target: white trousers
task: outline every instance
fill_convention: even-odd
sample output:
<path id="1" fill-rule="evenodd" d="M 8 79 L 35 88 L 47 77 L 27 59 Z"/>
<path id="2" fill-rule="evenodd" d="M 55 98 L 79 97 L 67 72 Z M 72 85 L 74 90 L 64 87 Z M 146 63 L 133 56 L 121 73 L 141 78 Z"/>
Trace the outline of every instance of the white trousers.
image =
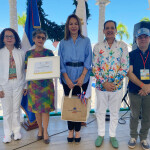
<path id="1" fill-rule="evenodd" d="M 20 122 L 20 109 L 21 101 L 23 93 L 23 86 L 19 86 L 19 88 L 16 83 L 17 80 L 16 79 L 12 79 L 11 81 L 10 79 L 6 85 L 2 86 L 4 94 L 4 98 L 1 99 L 3 111 L 3 123 L 4 133 L 5 137 L 11 136 L 12 133 L 15 133 L 13 134 L 20 132 L 21 127 Z"/>
<path id="2" fill-rule="evenodd" d="M 110 114 L 110 118 L 109 135 L 111 137 L 115 137 L 116 135 L 116 130 L 118 123 L 118 119 L 119 111 L 122 99 L 123 93 L 122 89 L 115 92 L 101 91 L 100 91 L 96 89 L 97 103 L 96 113 L 98 128 L 98 135 L 100 136 L 104 136 L 105 134 L 105 117 L 107 108 L 109 108 Z"/>

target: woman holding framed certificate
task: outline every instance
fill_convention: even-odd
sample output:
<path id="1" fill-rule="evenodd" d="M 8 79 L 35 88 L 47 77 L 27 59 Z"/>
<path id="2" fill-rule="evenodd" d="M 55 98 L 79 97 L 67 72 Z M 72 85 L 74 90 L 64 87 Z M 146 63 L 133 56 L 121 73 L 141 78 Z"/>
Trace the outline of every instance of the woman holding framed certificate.
<path id="1" fill-rule="evenodd" d="M 81 93 L 81 91 L 80 87 L 82 87 L 83 91 L 86 91 L 89 82 L 90 76 L 91 67 L 92 59 L 92 51 L 91 44 L 89 38 L 83 36 L 82 33 L 81 28 L 81 24 L 80 19 L 75 15 L 73 14 L 68 17 L 65 27 L 65 36 L 63 40 L 61 40 L 59 47 L 59 51 L 58 53 L 60 57 L 60 62 L 61 80 L 63 87 L 65 95 L 69 95 L 70 90 L 74 88 L 73 92 L 73 96 Z M 74 130 L 75 132 L 75 142 L 79 143 L 81 139 L 80 135 L 81 123 L 82 122 L 74 122 L 68 121 L 68 124 L 69 134 L 67 138 L 68 142 L 73 142 L 74 138 Z M 77 85 L 79 86 L 75 86 L 75 84 Z"/>
<path id="2" fill-rule="evenodd" d="M 42 80 L 36 80 L 28 81 L 27 85 L 28 89 L 27 87 L 28 107 L 29 111 L 35 113 L 37 124 L 38 122 L 39 129 L 37 137 L 37 141 L 38 140 L 44 139 L 44 143 L 47 144 L 50 142 L 49 137 L 47 130 L 49 121 L 49 113 L 50 111 L 54 111 L 54 89 L 53 80 L 51 79 L 46 79 Z M 25 59 L 25 69 L 27 69 L 27 64 L 28 58 L 46 57 L 50 56 L 54 56 L 53 52 L 50 50 L 44 48 L 44 44 L 46 40 L 47 36 L 46 32 L 42 30 L 38 29 L 38 30 L 33 31 L 32 37 L 35 44 L 35 49 L 30 50 L 26 52 Z M 42 126 L 43 123 L 43 128 Z"/>
<path id="3" fill-rule="evenodd" d="M 20 140 L 22 136 L 21 137 L 20 128 L 21 130 L 20 121 L 20 105 L 23 93 L 24 84 L 25 82 L 24 61 L 24 52 L 21 48 L 21 42 L 19 37 L 17 33 L 14 29 L 10 28 L 6 28 L 1 32 L 0 39 L 0 98 L 2 103 L 3 113 L 3 122 L 4 134 L 3 143 L 7 143 L 11 142 L 12 132 L 14 135 L 14 140 Z"/>

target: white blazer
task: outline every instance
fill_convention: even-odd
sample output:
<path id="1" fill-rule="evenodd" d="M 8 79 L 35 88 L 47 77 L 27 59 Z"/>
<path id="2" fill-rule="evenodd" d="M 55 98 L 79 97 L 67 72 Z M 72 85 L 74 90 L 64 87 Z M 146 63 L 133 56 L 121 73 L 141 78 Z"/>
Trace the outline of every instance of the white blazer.
<path id="1" fill-rule="evenodd" d="M 25 84 L 25 75 L 24 64 L 25 54 L 23 50 L 21 49 L 14 48 L 12 52 L 13 56 L 16 66 L 17 81 L 17 85 L 20 86 L 24 86 Z M 0 91 L 4 90 L 2 88 L 3 85 L 7 84 L 9 77 L 9 61 L 10 55 L 9 51 L 5 46 L 4 48 L 0 49 Z"/>

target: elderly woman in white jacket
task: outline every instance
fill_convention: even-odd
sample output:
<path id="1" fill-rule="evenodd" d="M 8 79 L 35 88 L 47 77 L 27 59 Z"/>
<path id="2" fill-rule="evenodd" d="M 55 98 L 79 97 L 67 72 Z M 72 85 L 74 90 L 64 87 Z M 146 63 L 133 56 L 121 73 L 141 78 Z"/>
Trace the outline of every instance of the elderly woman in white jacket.
<path id="1" fill-rule="evenodd" d="M 21 139 L 21 135 L 20 130 L 21 129 L 20 122 L 20 106 L 23 92 L 24 84 L 24 75 L 25 77 L 24 70 L 24 54 L 23 50 L 19 49 L 21 48 L 20 39 L 16 31 L 10 28 L 6 28 L 1 32 L 0 39 L 0 96 L 2 104 L 3 112 L 3 122 L 4 134 L 3 143 L 7 143 L 11 142 L 11 135 L 14 134 L 14 140 L 18 140 Z"/>

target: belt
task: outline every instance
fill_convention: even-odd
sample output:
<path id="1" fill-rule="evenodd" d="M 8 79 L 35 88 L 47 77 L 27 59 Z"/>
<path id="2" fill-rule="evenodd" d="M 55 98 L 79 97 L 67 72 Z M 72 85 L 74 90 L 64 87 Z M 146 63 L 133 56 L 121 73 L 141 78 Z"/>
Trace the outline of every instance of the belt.
<path id="1" fill-rule="evenodd" d="M 82 62 L 74 62 L 76 63 L 72 62 L 66 62 L 66 66 L 79 67 L 84 66 L 84 63 Z"/>

